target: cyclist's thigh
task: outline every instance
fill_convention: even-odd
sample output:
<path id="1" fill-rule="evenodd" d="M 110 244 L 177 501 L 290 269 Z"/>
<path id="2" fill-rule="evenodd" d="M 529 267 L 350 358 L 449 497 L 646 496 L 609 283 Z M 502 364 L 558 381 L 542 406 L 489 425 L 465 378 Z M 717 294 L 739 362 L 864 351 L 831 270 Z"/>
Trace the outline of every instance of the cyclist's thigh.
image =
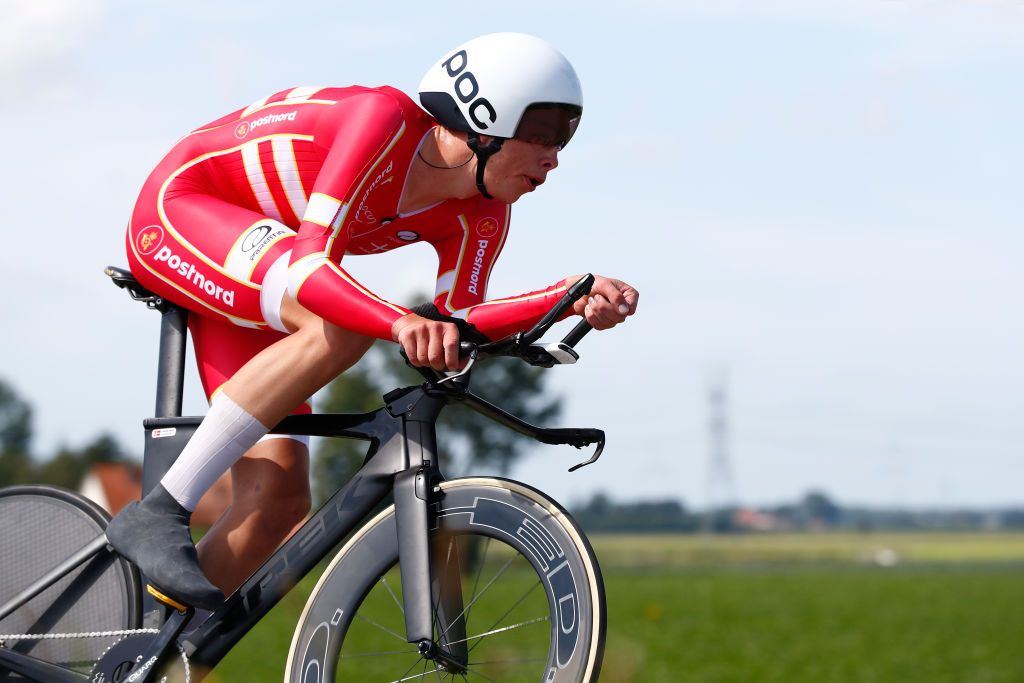
<path id="1" fill-rule="evenodd" d="M 210 195 L 192 192 L 180 192 L 161 202 L 148 186 L 139 199 L 128 228 L 127 249 L 131 271 L 145 287 L 192 311 L 249 328 L 284 330 L 279 318 L 280 298 L 295 232 L 278 221 Z"/>
<path id="2" fill-rule="evenodd" d="M 263 350 L 288 335 L 269 329 L 258 330 L 238 326 L 225 321 L 204 315 L 190 315 L 188 323 L 202 385 L 209 400 L 244 364 Z M 312 412 L 308 401 L 296 407 L 291 414 L 306 414 Z"/>

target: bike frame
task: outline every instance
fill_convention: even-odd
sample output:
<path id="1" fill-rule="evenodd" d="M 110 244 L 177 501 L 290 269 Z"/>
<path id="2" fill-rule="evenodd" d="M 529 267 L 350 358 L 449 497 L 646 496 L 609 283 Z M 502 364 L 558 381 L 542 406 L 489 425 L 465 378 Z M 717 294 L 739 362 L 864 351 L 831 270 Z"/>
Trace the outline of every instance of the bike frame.
<path id="1" fill-rule="evenodd" d="M 370 442 L 363 465 L 350 480 L 323 505 L 279 549 L 197 629 L 179 637 L 193 611 L 173 612 L 158 606 L 148 594 L 146 614 L 161 630 L 140 661 L 152 662 L 130 678 L 135 683 L 143 683 L 155 676 L 159 662 L 176 639 L 191 662 L 211 670 L 254 625 L 392 492 L 394 496 L 407 640 L 419 646 L 421 654 L 464 666 L 466 661 L 465 643 L 454 652 L 438 652 L 433 642 L 432 599 L 439 604 L 438 615 L 453 615 L 455 623 L 442 625 L 453 641 L 464 641 L 462 598 L 458 578 L 432 573 L 429 540 L 431 506 L 442 476 L 437 454 L 436 421 L 444 406 L 455 401 L 544 444 L 599 445 L 589 462 L 599 457 L 605 439 L 602 431 L 594 429 L 541 428 L 530 424 L 468 392 L 469 371 L 446 379 L 430 370 L 421 370 L 428 383 L 388 392 L 383 408 L 364 414 L 320 414 L 288 416 L 271 433 L 352 438 Z M 173 304 L 118 283 L 162 314 L 157 384 L 156 417 L 144 420 L 147 435 L 144 456 L 143 494 L 161 479 L 203 418 L 181 416 L 187 312 Z M 101 535 L 1 608 L 1 619 L 94 555 L 108 551 L 105 536 Z M 20 653 L 0 649 L 0 662 L 12 670 L 44 681 L 83 681 L 89 678 Z M 583 335 L 576 329 L 570 336 L 576 341 Z"/>

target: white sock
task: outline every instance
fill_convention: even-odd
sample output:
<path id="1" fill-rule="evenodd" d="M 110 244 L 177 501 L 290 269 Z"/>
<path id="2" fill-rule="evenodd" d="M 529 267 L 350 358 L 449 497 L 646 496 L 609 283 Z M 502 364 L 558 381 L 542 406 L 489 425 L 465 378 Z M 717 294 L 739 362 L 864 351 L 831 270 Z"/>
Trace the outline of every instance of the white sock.
<path id="1" fill-rule="evenodd" d="M 178 458 L 159 483 L 187 510 L 194 511 L 199 499 L 216 481 L 227 470 L 269 430 L 222 391 L 215 398 L 208 413 Z"/>

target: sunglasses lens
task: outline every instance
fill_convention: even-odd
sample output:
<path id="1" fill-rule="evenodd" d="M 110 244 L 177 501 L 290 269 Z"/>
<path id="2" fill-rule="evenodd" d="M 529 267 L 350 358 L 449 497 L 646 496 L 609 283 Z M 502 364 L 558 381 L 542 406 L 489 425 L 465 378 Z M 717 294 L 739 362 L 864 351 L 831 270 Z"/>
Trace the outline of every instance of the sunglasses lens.
<path id="1" fill-rule="evenodd" d="M 582 112 L 580 107 L 563 104 L 535 104 L 528 108 L 524 113 L 513 137 L 524 142 L 546 146 L 554 146 L 561 149 L 569 142 L 578 126 Z"/>

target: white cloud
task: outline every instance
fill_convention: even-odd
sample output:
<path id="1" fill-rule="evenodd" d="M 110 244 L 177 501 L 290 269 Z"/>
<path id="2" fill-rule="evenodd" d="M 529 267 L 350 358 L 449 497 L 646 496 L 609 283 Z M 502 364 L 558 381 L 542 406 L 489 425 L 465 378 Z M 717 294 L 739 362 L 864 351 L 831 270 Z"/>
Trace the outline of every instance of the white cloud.
<path id="1" fill-rule="evenodd" d="M 74 58 L 77 49 L 83 45 L 104 14 L 105 0 L 9 0 L 4 6 L 4 19 L 0 26 L 0 88 L 16 89 L 24 95 L 60 90 L 66 87 L 77 71 Z"/>

